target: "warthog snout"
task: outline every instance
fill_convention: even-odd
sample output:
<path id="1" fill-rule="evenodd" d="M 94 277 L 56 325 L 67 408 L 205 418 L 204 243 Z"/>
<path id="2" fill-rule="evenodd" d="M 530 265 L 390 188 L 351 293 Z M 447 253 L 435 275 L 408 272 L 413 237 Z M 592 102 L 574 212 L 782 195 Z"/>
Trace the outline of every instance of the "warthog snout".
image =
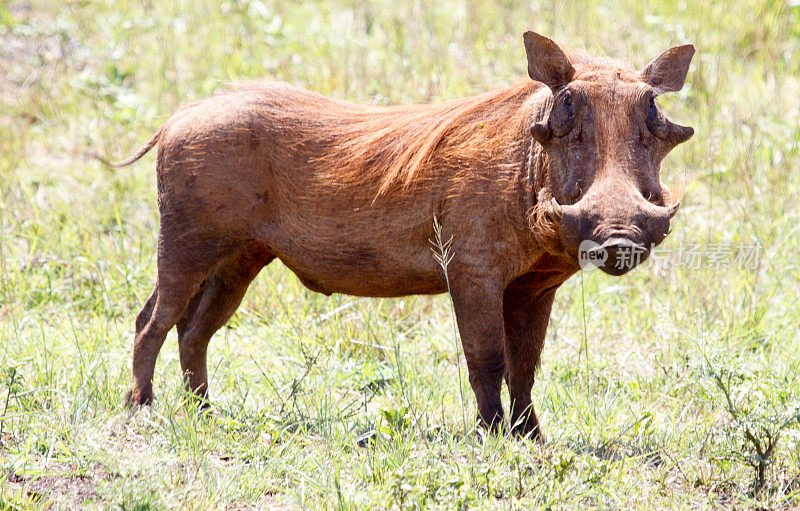
<path id="1" fill-rule="evenodd" d="M 625 194 L 592 193 L 573 205 L 560 206 L 554 198 L 552 206 L 561 222 L 565 244 L 573 251 L 577 251 L 580 265 L 585 269 L 596 267 L 611 275 L 618 276 L 625 274 L 647 259 L 651 250 L 665 239 L 670 229 L 670 221 L 677 211 L 679 203 L 666 206 L 660 206 L 647 201 L 635 189 Z"/>

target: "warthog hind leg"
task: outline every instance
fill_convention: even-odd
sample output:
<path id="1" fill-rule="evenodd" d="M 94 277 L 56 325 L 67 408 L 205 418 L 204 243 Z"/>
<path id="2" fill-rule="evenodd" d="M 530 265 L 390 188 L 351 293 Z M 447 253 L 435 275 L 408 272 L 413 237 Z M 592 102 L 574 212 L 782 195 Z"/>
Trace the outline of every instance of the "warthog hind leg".
<path id="1" fill-rule="evenodd" d="M 137 317 L 135 323 L 135 332 L 137 337 L 150 320 L 158 295 L 158 288 L 156 287 L 152 292 Z"/>
<path id="2" fill-rule="evenodd" d="M 207 364 L 206 359 L 208 345 L 213 334 L 227 322 L 239 306 L 249 285 L 262 268 L 274 258 L 264 246 L 253 244 L 230 256 L 215 267 L 190 302 L 177 326 L 181 368 L 188 389 L 205 399 L 208 392 Z"/>
<path id="3" fill-rule="evenodd" d="M 156 287 L 137 318 L 132 367 L 133 377 L 133 385 L 126 395 L 127 405 L 146 405 L 152 401 L 152 381 L 157 357 L 167 334 L 183 315 L 189 301 L 195 294 L 208 273 L 222 257 L 231 252 L 229 242 L 206 239 L 187 239 L 177 236 L 165 237 L 164 232 L 175 233 L 174 229 L 165 229 L 163 222 L 159 240 L 158 271 Z"/>

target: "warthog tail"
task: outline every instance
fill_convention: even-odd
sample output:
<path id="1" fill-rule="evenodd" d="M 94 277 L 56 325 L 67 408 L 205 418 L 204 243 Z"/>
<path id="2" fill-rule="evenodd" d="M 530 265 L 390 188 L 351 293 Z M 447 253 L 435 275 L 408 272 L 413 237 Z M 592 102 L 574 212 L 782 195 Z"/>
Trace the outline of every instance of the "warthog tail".
<path id="1" fill-rule="evenodd" d="M 148 142 L 141 147 L 131 156 L 119 162 L 105 162 L 109 167 L 118 168 L 124 167 L 133 163 L 143 156 L 156 145 L 160 137 L 163 128 L 160 128 L 152 137 Z"/>

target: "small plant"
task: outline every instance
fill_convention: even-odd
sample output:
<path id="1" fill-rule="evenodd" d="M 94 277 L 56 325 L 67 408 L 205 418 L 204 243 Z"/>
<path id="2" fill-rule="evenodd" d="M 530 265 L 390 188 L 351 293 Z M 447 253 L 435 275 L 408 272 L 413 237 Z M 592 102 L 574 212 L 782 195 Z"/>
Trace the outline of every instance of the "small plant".
<path id="1" fill-rule="evenodd" d="M 17 396 L 22 387 L 22 377 L 19 373 L 16 366 L 10 366 L 5 369 L 2 382 L 7 391 L 2 414 L 0 418 L 0 446 L 3 446 L 3 435 L 8 409 L 12 396 Z"/>
<path id="2" fill-rule="evenodd" d="M 730 349 L 703 349 L 703 357 L 699 380 L 705 392 L 712 398 L 720 398 L 729 418 L 729 425 L 721 430 L 723 441 L 722 457 L 743 462 L 754 469 L 753 496 L 759 496 L 767 484 L 767 469 L 773 463 L 779 443 L 785 432 L 800 423 L 800 399 L 790 390 L 794 385 L 772 373 L 750 368 L 743 356 L 731 355 Z"/>
<path id="3" fill-rule="evenodd" d="M 405 475 L 401 472 L 394 473 L 394 481 L 391 488 L 392 488 L 393 496 L 398 509 L 402 510 L 407 509 L 406 504 L 406 500 L 412 492 L 414 488 L 406 479 Z"/>
<path id="4" fill-rule="evenodd" d="M 401 406 L 403 407 L 396 408 L 382 409 L 381 413 L 387 424 L 387 428 L 380 428 L 388 434 L 399 433 L 408 427 L 411 422 L 409 414 L 409 406 Z"/>

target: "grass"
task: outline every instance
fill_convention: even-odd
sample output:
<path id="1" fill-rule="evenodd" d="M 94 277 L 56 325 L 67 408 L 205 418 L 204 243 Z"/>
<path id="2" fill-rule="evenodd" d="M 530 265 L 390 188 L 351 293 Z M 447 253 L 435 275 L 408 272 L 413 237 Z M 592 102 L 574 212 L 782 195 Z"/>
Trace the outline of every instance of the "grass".
<path id="1" fill-rule="evenodd" d="M 0 4 L 0 468 L 0 509 L 84 506 L 127 509 L 196 508 L 356 509 L 703 508 L 787 508 L 800 506 L 800 431 L 797 420 L 800 339 L 798 239 L 800 220 L 800 4 L 750 1 L 704 5 L 678 0 L 633 2 L 408 1 L 248 1 L 198 2 L 14 0 Z M 311 294 L 280 264 L 272 264 L 258 277 L 232 321 L 214 337 L 210 354 L 212 413 L 198 410 L 181 389 L 175 337 L 170 334 L 156 369 L 154 407 L 131 414 L 121 402 L 129 380 L 133 319 L 153 286 L 157 214 L 152 153 L 133 167 L 111 172 L 84 155 L 90 150 L 120 158 L 145 141 L 177 106 L 212 93 L 229 80 L 264 77 L 285 80 L 331 96 L 381 104 L 443 100 L 502 86 L 526 73 L 521 33 L 534 28 L 567 46 L 611 55 L 642 65 L 671 45 L 692 41 L 698 49 L 685 91 L 659 100 L 676 121 L 696 127 L 697 135 L 666 158 L 664 181 L 687 180 L 687 195 L 665 249 L 684 254 L 696 244 L 703 260 L 661 267 L 650 262 L 619 280 L 593 271 L 573 277 L 558 293 L 533 399 L 548 437 L 547 445 L 483 435 L 461 417 L 475 417 L 475 404 L 454 344 L 452 314 L 447 296 L 378 300 Z M 759 245 L 757 267 L 737 263 L 746 245 Z"/>

